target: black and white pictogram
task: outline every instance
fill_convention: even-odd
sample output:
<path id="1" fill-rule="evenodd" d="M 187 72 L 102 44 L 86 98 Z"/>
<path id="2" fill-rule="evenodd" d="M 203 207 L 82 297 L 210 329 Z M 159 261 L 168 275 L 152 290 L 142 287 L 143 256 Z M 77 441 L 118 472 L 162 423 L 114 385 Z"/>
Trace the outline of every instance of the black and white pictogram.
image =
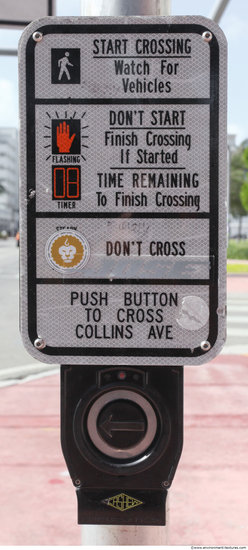
<path id="1" fill-rule="evenodd" d="M 63 49 L 61 48 L 51 49 L 51 78 L 52 84 L 80 84 L 80 48 L 69 48 Z"/>

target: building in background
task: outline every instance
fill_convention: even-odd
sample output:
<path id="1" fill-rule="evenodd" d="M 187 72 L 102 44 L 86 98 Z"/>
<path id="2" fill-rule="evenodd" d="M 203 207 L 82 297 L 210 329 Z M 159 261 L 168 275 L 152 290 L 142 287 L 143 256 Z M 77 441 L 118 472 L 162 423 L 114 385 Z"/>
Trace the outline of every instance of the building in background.
<path id="1" fill-rule="evenodd" d="M 14 128 L 0 128 L 0 233 L 5 232 L 13 236 L 16 232 L 18 230 L 19 224 L 18 185 L 18 131 Z"/>

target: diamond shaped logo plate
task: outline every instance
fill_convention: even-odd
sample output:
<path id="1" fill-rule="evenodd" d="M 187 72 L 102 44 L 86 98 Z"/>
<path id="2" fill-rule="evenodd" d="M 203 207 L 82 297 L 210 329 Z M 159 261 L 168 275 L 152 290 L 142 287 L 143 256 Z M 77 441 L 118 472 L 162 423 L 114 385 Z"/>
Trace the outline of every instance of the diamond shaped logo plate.
<path id="1" fill-rule="evenodd" d="M 117 509 L 122 512 L 124 511 L 140 505 L 144 503 L 143 502 L 136 499 L 123 493 L 122 493 L 112 497 L 102 500 L 101 502 L 107 505 Z"/>

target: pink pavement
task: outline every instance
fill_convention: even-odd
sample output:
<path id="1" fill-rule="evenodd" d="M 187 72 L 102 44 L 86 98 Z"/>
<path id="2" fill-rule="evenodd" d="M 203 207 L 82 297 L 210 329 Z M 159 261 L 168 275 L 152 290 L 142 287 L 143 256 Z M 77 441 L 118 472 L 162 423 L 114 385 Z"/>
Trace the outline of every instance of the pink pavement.
<path id="1" fill-rule="evenodd" d="M 228 276 L 227 279 L 227 292 L 234 293 L 240 293 L 245 292 L 243 293 L 248 293 L 248 275 L 240 275 L 236 276 L 232 275 L 234 276 Z"/>
<path id="2" fill-rule="evenodd" d="M 248 525 L 247 521 L 248 499 L 248 398 L 248 356 L 229 356 L 221 355 L 209 363 L 199 367 L 185 367 L 185 395 L 184 448 L 177 472 L 171 490 L 171 509 L 170 544 L 175 545 L 248 545 Z"/>
<path id="3" fill-rule="evenodd" d="M 208 364 L 197 367 L 185 367 L 185 424 L 183 452 L 175 478 L 170 491 L 170 544 L 179 546 L 192 545 L 248 545 L 247 511 L 248 507 L 248 356 L 230 356 L 220 355 Z M 41 546 L 75 546 L 81 544 L 81 528 L 77 524 L 77 505 L 75 491 L 67 472 L 60 445 L 60 387 L 59 374 L 0 389 L 0 478 L 1 482 L 0 501 L 0 545 Z M 248 292 L 248 277 L 228 277 L 228 292 Z M 154 545 L 156 539 L 154 526 Z"/>
<path id="4" fill-rule="evenodd" d="M 0 477 L 1 481 L 0 502 L 0 546 L 7 545 L 28 545 L 32 546 L 41 545 L 80 545 L 80 528 L 77 524 L 77 510 L 75 490 L 69 477 L 65 474 L 67 470 L 62 453 L 60 443 L 60 382 L 59 375 L 46 377 L 22 384 L 18 384 L 0 389 L 0 438 L 1 442 L 0 453 Z"/>

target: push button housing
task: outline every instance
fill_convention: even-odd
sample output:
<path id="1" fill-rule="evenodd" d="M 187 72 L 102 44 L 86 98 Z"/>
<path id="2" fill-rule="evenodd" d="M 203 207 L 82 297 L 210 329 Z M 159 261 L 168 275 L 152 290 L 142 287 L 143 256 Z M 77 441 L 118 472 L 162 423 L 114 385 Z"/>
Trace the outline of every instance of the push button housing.
<path id="1" fill-rule="evenodd" d="M 122 366 L 110 367 L 102 366 L 62 365 L 61 370 L 61 432 L 62 448 L 69 472 L 76 489 L 78 501 L 78 523 L 85 524 L 165 525 L 165 503 L 168 489 L 173 479 L 181 453 L 183 436 L 183 367 L 143 367 L 139 369 L 134 366 Z M 121 509 L 112 505 L 116 500 L 132 502 L 132 506 Z"/>
<path id="2" fill-rule="evenodd" d="M 157 430 L 157 421 L 155 411 L 149 401 L 137 392 L 124 389 L 117 389 L 103 394 L 95 401 L 90 409 L 87 420 L 87 427 L 89 436 L 97 448 L 102 452 L 108 456 L 119 460 L 124 459 L 132 458 L 142 454 L 148 449 L 155 437 Z"/>

